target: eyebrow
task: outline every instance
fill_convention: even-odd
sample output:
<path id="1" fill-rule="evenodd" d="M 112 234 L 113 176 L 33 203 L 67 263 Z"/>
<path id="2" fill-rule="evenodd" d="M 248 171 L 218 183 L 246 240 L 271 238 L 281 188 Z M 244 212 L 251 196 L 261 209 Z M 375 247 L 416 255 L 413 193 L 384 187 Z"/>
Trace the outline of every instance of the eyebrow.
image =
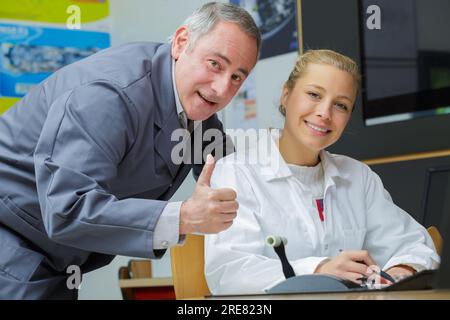
<path id="1" fill-rule="evenodd" d="M 213 52 L 213 55 L 218 57 L 225 61 L 228 65 L 231 65 L 231 60 L 229 58 L 222 54 L 217 52 Z M 239 68 L 237 69 L 247 77 L 249 73 L 248 71 L 242 68 Z"/>
<path id="2" fill-rule="evenodd" d="M 318 85 L 312 84 L 307 84 L 307 86 L 309 86 L 314 87 L 323 91 L 326 91 L 325 88 L 322 87 Z M 351 103 L 352 101 L 349 97 L 344 95 L 341 95 L 336 98 L 343 98 L 349 100 Z"/>

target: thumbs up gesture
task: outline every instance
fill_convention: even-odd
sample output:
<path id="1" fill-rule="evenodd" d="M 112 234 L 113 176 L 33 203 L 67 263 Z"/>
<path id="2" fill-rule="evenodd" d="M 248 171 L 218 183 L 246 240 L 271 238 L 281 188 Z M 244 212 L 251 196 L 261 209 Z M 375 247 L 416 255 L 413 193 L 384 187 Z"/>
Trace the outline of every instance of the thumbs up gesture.
<path id="1" fill-rule="evenodd" d="M 236 199 L 236 192 L 231 188 L 213 189 L 210 186 L 210 181 L 215 165 L 214 158 L 208 154 L 206 162 L 199 177 L 194 191 L 192 196 L 182 203 L 180 213 L 180 234 L 199 233 L 207 234 L 212 233 L 217 233 L 226 229 L 232 225 L 233 221 L 237 214 L 238 206 Z"/>

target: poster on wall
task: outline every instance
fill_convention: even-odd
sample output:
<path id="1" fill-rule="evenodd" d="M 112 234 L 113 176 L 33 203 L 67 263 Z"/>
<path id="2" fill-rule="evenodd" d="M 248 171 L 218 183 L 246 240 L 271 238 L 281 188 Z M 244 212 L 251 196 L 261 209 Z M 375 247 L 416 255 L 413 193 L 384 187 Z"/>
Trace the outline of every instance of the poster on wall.
<path id="1" fill-rule="evenodd" d="M 64 66 L 84 58 L 100 50 L 110 46 L 109 21 L 109 3 L 105 0 L 62 0 L 58 1 L 46 0 L 16 0 L 3 5 L 0 9 L 0 113 L 6 110 L 38 84 L 54 72 Z"/>
<path id="2" fill-rule="evenodd" d="M 262 37 L 262 46 L 260 59 L 263 59 L 299 50 L 298 42 L 297 19 L 297 0 L 230 0 L 230 3 L 238 5 L 244 8 L 251 14 L 260 30 Z"/>

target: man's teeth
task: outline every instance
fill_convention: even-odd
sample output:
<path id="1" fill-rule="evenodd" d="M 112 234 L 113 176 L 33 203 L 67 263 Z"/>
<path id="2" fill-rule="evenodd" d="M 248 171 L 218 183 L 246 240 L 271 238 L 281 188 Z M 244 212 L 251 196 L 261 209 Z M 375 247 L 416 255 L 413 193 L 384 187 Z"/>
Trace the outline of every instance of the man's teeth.
<path id="1" fill-rule="evenodd" d="M 206 101 L 211 104 L 212 104 L 214 103 L 203 96 L 203 95 L 199 93 L 200 97 L 201 97 Z"/>
<path id="2" fill-rule="evenodd" d="M 325 133 L 329 130 L 321 128 L 314 125 L 308 122 L 306 124 L 311 128 L 317 131 L 323 132 Z"/>

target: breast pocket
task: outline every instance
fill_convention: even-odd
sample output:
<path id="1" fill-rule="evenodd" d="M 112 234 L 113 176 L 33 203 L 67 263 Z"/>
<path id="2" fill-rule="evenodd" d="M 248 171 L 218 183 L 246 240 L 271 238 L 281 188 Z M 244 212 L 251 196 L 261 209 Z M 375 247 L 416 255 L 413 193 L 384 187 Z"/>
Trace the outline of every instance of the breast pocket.
<path id="1" fill-rule="evenodd" d="M 26 212 L 20 208 L 7 196 L 3 198 L 2 199 L 2 200 L 4 204 L 9 210 L 28 224 L 34 227 L 39 229 L 39 228 L 41 224 L 41 220 L 38 219 L 32 215 Z"/>

